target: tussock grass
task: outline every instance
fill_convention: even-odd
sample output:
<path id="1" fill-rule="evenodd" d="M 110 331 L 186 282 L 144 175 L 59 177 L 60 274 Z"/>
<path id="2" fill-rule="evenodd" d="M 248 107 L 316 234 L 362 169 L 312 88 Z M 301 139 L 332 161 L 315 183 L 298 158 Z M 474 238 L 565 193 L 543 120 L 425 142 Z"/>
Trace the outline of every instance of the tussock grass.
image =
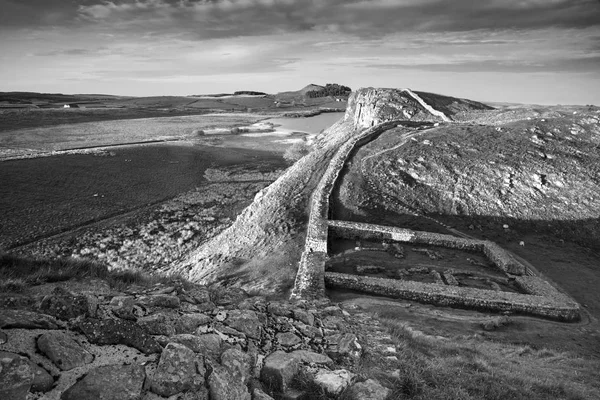
<path id="1" fill-rule="evenodd" d="M 534 349 L 530 347 L 470 339 L 444 340 L 429 336 L 416 334 L 406 329 L 393 311 L 379 313 L 380 320 L 388 327 L 397 350 L 398 372 L 392 376 L 389 371 L 381 371 L 377 366 L 377 360 L 369 359 L 368 353 L 361 362 L 361 375 L 374 376 L 393 391 L 388 399 L 417 399 L 421 400 L 454 399 L 474 400 L 479 399 L 521 399 L 526 400 L 565 399 L 572 400 L 600 398 L 600 384 L 596 375 L 600 365 L 599 361 L 577 358 L 569 354 L 546 349 Z"/>
<path id="2" fill-rule="evenodd" d="M 106 265 L 92 260 L 69 258 L 45 259 L 21 256 L 4 253 L 0 253 L 0 292 L 20 292 L 31 286 L 45 283 L 58 282 L 74 279 L 103 279 L 113 288 L 117 290 L 123 290 L 132 285 L 149 286 L 159 283 L 171 284 L 176 281 L 187 287 L 194 285 L 178 275 L 151 275 L 139 270 L 109 270 Z"/>

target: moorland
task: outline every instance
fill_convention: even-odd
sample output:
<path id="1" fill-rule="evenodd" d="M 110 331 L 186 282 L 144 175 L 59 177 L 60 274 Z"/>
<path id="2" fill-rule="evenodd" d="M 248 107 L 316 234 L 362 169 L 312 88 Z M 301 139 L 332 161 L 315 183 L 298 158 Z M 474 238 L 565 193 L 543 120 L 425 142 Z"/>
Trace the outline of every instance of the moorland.
<path id="1" fill-rule="evenodd" d="M 594 399 L 600 397 L 597 372 L 600 367 L 600 276 L 598 148 L 600 141 L 600 109 L 593 106 L 551 106 L 492 104 L 406 89 L 362 89 L 352 92 L 343 85 L 310 85 L 298 91 L 271 95 L 254 91 L 183 97 L 136 98 L 100 95 L 0 94 L 0 250 L 0 350 L 4 371 L 33 369 L 32 375 L 0 375 L 1 393 L 19 398 L 136 398 L 267 399 L 271 398 L 410 399 Z M 407 293 L 406 297 L 362 290 L 361 280 L 437 292 L 484 294 L 482 307 L 449 306 Z M 568 321 L 514 310 L 508 300 L 501 310 L 484 307 L 486 298 L 531 300 L 533 309 L 554 296 L 573 310 Z M 335 225 L 365 224 L 402 230 L 386 239 L 372 233 L 339 235 Z M 515 270 L 502 270 L 498 260 L 463 244 L 494 246 Z M 359 283 L 351 288 L 330 284 L 335 273 Z M 69 354 L 67 369 L 55 354 Z M 435 238 L 431 243 L 415 242 L 415 236 Z M 538 282 L 538 293 L 520 282 Z"/>

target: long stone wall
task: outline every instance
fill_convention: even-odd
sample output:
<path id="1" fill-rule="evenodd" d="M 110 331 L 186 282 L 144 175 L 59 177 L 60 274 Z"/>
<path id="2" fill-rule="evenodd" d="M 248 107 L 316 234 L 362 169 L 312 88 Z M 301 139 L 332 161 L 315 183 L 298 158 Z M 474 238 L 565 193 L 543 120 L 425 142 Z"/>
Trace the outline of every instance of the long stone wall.
<path id="1" fill-rule="evenodd" d="M 342 145 L 331 160 L 311 198 L 310 205 L 310 211 L 304 252 L 301 258 L 291 298 L 311 298 L 324 296 L 324 285 L 319 283 L 319 279 L 323 280 L 324 266 L 327 255 L 329 200 L 336 181 L 350 154 L 355 148 L 369 141 L 375 136 L 395 127 L 406 121 L 389 121 L 363 131 Z"/>
<path id="2" fill-rule="evenodd" d="M 572 301 L 552 288 L 556 296 L 529 294 L 522 294 L 465 287 L 450 286 L 438 284 L 427 284 L 419 282 L 360 276 L 330 272 L 324 274 L 325 283 L 326 287 L 340 288 L 354 290 L 370 294 L 381 295 L 443 306 L 451 306 L 488 311 L 505 312 L 515 312 L 538 316 L 564 321 L 575 321 L 580 318 L 578 304 Z"/>

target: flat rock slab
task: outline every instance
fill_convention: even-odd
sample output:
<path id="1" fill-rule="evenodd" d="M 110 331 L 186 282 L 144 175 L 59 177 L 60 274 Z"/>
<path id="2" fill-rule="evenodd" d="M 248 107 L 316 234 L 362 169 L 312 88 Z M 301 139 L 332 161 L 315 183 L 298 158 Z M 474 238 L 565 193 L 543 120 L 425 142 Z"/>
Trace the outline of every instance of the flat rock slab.
<path id="1" fill-rule="evenodd" d="M 33 382 L 34 377 L 34 373 L 28 360 L 23 357 L 9 357 L 5 356 L 0 358 L 0 399 L 15 400 L 25 400 Z"/>
<path id="2" fill-rule="evenodd" d="M 284 332 L 282 333 L 277 333 L 276 338 L 279 344 L 282 346 L 287 348 L 295 346 L 301 343 L 302 339 L 293 333 L 291 332 Z"/>
<path id="3" fill-rule="evenodd" d="M 78 327 L 85 335 L 91 343 L 102 345 L 123 344 L 137 349 L 145 354 L 160 353 L 162 349 L 158 342 L 147 333 L 141 326 L 136 323 L 131 321 L 107 319 L 103 320 L 92 319 L 88 319 L 79 323 Z"/>
<path id="4" fill-rule="evenodd" d="M 64 392 L 61 397 L 61 400 L 136 400 L 140 398 L 144 381 L 146 377 L 145 371 L 143 367 L 137 364 L 129 365 L 108 365 L 99 367 L 92 370 L 80 380 Z"/>
<path id="5" fill-rule="evenodd" d="M 151 390 L 156 394 L 167 397 L 189 390 L 195 386 L 199 386 L 204 382 L 204 378 L 197 373 L 196 364 L 196 356 L 194 352 L 186 346 L 175 343 L 169 343 L 163 351 L 156 371 L 152 377 L 151 382 Z"/>
<path id="6" fill-rule="evenodd" d="M 11 328 L 34 329 L 60 329 L 56 319 L 49 315 L 23 310 L 0 310 L 0 328 L 8 329 Z"/>
<path id="7" fill-rule="evenodd" d="M 84 365 L 92 362 L 94 358 L 92 354 L 87 351 L 66 332 L 58 331 L 51 331 L 40 336 L 37 341 L 38 348 L 58 367 L 63 371 L 67 371 Z"/>
<path id="8" fill-rule="evenodd" d="M 232 310 L 228 312 L 227 317 L 224 321 L 224 324 L 244 334 L 253 339 L 260 339 L 262 325 L 256 312 L 251 310 Z"/>
<path id="9" fill-rule="evenodd" d="M 54 384 L 54 380 L 50 374 L 43 368 L 31 361 L 27 360 L 32 371 L 34 375 L 30 391 L 35 392 L 47 392 L 52 388 Z M 17 354 L 3 351 L 0 351 L 0 359 L 24 359 L 24 357 Z M 0 370 L 0 376 L 2 373 Z"/>
<path id="10" fill-rule="evenodd" d="M 251 375 L 251 370 L 253 363 L 252 357 L 248 354 L 236 348 L 231 348 L 221 353 L 221 364 L 231 375 L 236 383 L 243 385 L 247 384 Z"/>

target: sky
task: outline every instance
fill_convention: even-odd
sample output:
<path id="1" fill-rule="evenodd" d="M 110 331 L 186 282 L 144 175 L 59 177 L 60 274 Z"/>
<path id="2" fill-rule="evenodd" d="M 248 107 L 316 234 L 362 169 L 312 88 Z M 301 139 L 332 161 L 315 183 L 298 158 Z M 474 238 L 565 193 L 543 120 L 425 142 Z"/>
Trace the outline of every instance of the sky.
<path id="1" fill-rule="evenodd" d="M 253 90 L 271 93 L 299 89 L 308 84 L 340 83 L 355 89 L 362 87 L 408 88 L 485 101 L 549 104 L 600 104 L 600 0 L 111 0 L 0 0 L 0 91 L 27 91 L 61 93 L 97 93 L 140 96 L 220 93 L 238 90 Z"/>

